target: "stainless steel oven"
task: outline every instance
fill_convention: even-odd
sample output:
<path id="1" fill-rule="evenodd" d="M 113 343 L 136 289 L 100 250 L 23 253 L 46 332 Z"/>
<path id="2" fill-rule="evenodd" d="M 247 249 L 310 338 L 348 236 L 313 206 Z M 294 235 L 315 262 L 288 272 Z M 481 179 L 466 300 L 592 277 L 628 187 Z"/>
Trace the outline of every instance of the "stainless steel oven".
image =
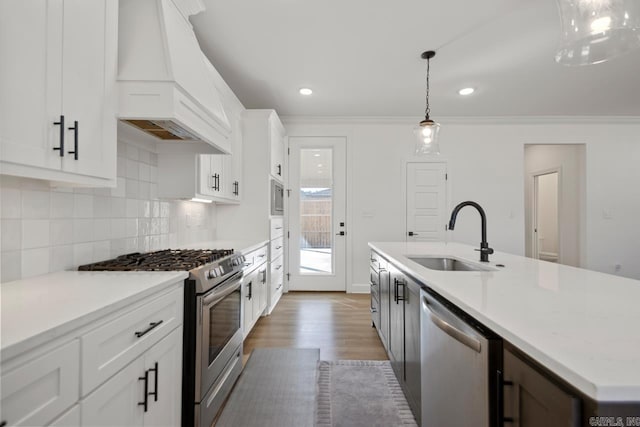
<path id="1" fill-rule="evenodd" d="M 196 326 L 196 372 L 200 374 L 196 376 L 196 399 L 198 400 L 207 393 L 226 365 L 242 341 L 241 318 L 241 294 L 242 272 L 238 272 L 225 282 L 206 293 L 198 296 L 196 302 L 198 322 Z"/>

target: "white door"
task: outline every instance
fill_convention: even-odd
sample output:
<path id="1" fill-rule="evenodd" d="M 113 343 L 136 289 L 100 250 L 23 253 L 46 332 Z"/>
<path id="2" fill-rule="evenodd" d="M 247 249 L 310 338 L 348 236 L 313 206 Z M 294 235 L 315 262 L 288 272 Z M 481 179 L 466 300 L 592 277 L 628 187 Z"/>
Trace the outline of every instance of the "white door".
<path id="1" fill-rule="evenodd" d="M 289 217 L 289 290 L 346 291 L 346 235 L 347 231 L 346 216 L 346 137 L 290 137 L 290 144 L 288 217 Z"/>
<path id="2" fill-rule="evenodd" d="M 559 209 L 558 211 L 559 199 L 558 172 L 554 172 L 534 176 L 534 215 L 533 230 L 534 258 L 552 262 L 559 262 Z"/>
<path id="3" fill-rule="evenodd" d="M 406 213 L 406 241 L 445 241 L 447 217 L 446 180 L 446 163 L 424 162 L 409 162 L 406 167 L 406 192 L 407 196 Z"/>

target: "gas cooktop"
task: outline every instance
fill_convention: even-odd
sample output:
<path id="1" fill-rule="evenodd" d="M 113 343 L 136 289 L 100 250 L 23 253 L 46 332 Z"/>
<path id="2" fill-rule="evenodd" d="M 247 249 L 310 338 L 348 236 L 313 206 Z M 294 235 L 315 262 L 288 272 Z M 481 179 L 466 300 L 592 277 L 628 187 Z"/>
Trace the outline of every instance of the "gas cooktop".
<path id="1" fill-rule="evenodd" d="M 153 252 L 143 253 L 132 253 L 119 256 L 113 259 L 85 265 L 79 266 L 77 270 L 86 271 L 188 271 L 207 264 L 215 262 L 231 255 L 235 252 L 231 249 L 213 250 L 178 250 L 168 249 Z"/>

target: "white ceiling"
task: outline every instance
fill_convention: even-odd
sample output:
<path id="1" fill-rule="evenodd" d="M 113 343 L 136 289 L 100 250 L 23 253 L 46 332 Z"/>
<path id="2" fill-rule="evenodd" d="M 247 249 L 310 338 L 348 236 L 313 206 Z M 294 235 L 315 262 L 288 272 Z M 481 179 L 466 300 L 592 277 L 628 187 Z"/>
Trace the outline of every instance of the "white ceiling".
<path id="1" fill-rule="evenodd" d="M 431 64 L 431 116 L 494 116 L 607 115 L 640 116 L 640 50 L 602 64 L 583 67 L 567 67 L 556 64 L 554 57 L 560 34 L 560 23 L 555 0 L 321 0 L 204 0 L 208 10 L 191 18 L 201 47 L 246 108 L 275 108 L 280 115 L 346 116 L 423 116 L 426 62 L 419 57 L 424 50 L 437 49 L 437 54 Z M 474 86 L 477 93 L 468 97 L 458 96 L 457 89 Z M 300 87 L 311 87 L 315 94 L 304 98 L 297 92 Z"/>

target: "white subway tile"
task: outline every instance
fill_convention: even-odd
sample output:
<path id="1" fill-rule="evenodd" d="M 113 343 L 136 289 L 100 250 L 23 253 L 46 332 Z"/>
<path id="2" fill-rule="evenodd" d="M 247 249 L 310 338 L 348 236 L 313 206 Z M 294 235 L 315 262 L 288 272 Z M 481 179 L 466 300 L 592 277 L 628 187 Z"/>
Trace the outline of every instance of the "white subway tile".
<path id="1" fill-rule="evenodd" d="M 154 235 L 160 234 L 160 218 L 152 218 L 150 221 L 150 227 L 149 234 Z"/>
<path id="2" fill-rule="evenodd" d="M 125 194 L 127 198 L 132 198 L 137 199 L 139 196 L 139 181 L 131 179 L 126 179 L 126 190 Z"/>
<path id="3" fill-rule="evenodd" d="M 111 220 L 107 218 L 98 218 L 93 220 L 93 236 L 92 240 L 95 241 L 109 240 L 111 237 Z"/>
<path id="4" fill-rule="evenodd" d="M 108 241 L 94 242 L 93 245 L 92 252 L 92 256 L 93 262 L 97 262 L 107 260 L 110 258 L 110 241 L 106 240 Z"/>
<path id="5" fill-rule="evenodd" d="M 22 227 L 21 220 L 17 219 L 1 219 L 1 238 L 0 249 L 3 251 L 14 251 L 22 249 Z"/>
<path id="6" fill-rule="evenodd" d="M 126 165 L 127 159 L 119 155 L 117 159 L 117 177 L 126 177 Z"/>
<path id="7" fill-rule="evenodd" d="M 26 249 L 46 247 L 50 245 L 50 220 L 22 220 L 22 249 Z"/>
<path id="8" fill-rule="evenodd" d="M 73 262 L 75 267 L 82 265 L 88 264 L 92 263 L 93 255 L 93 243 L 81 243 L 73 245 L 73 254 L 74 258 Z"/>
<path id="9" fill-rule="evenodd" d="M 159 249 L 168 249 L 170 248 L 169 241 L 169 235 L 167 234 L 163 234 L 159 237 L 161 238 L 160 244 L 161 248 Z"/>
<path id="10" fill-rule="evenodd" d="M 150 238 L 149 236 L 145 236 L 143 237 L 138 237 L 138 247 L 141 252 L 147 252 L 151 250 L 150 247 Z"/>
<path id="11" fill-rule="evenodd" d="M 139 163 L 139 175 L 138 179 L 141 181 L 149 182 L 150 180 L 150 167 L 148 164 L 144 163 Z"/>
<path id="12" fill-rule="evenodd" d="M 111 246 L 110 257 L 113 258 L 122 255 L 126 253 L 125 249 L 126 245 L 126 239 L 112 239 L 111 242 Z"/>
<path id="13" fill-rule="evenodd" d="M 112 239 L 122 239 L 126 237 L 126 219 L 122 218 L 118 218 L 114 219 L 111 219 L 111 235 Z"/>
<path id="14" fill-rule="evenodd" d="M 139 191 L 138 198 L 144 200 L 148 200 L 150 197 L 150 183 L 148 182 L 140 181 L 139 184 Z"/>
<path id="15" fill-rule="evenodd" d="M 94 195 L 97 196 L 106 197 L 111 196 L 111 188 L 95 188 L 93 192 Z"/>
<path id="16" fill-rule="evenodd" d="M 49 218 L 50 214 L 50 206 L 51 192 L 23 190 L 22 193 L 22 218 L 31 219 L 42 219 Z"/>
<path id="17" fill-rule="evenodd" d="M 150 189 L 149 196 L 150 200 L 157 200 L 158 198 L 158 185 L 155 183 L 150 183 Z"/>
<path id="18" fill-rule="evenodd" d="M 168 218 L 170 215 L 170 206 L 169 202 L 160 202 L 160 217 L 164 218 Z"/>
<path id="19" fill-rule="evenodd" d="M 138 161 L 139 159 L 139 149 L 133 145 L 127 144 L 125 149 L 126 151 L 126 156 L 128 159 Z"/>
<path id="20" fill-rule="evenodd" d="M 153 251 L 159 250 L 161 247 L 161 240 L 159 235 L 154 235 L 156 236 L 150 236 L 150 250 Z"/>
<path id="21" fill-rule="evenodd" d="M 130 219 L 126 219 L 126 223 L 125 227 L 126 231 L 126 237 L 136 237 L 138 234 L 138 219 L 132 218 L 128 218 Z"/>
<path id="22" fill-rule="evenodd" d="M 95 196 L 93 204 L 93 218 L 107 218 L 111 216 L 111 204 L 110 206 L 111 198 L 109 197 Z"/>
<path id="23" fill-rule="evenodd" d="M 151 154 L 150 152 L 150 164 L 153 166 L 157 166 L 158 162 L 157 154 L 152 152 Z"/>
<path id="24" fill-rule="evenodd" d="M 10 281 L 17 280 L 21 278 L 21 251 L 14 251 L 6 252 L 4 251 L 0 253 L 0 270 L 1 274 L 0 278 L 0 282 L 5 283 Z"/>
<path id="25" fill-rule="evenodd" d="M 126 199 L 126 217 L 129 218 L 137 218 L 139 215 L 139 201 L 135 199 Z"/>
<path id="26" fill-rule="evenodd" d="M 73 217 L 74 213 L 74 203 L 75 197 L 73 193 L 51 192 L 51 218 L 69 218 Z"/>
<path id="27" fill-rule="evenodd" d="M 152 218 L 159 218 L 160 216 L 160 202 L 158 201 L 153 201 L 152 204 L 152 212 L 151 214 Z"/>
<path id="28" fill-rule="evenodd" d="M 88 218 L 86 219 L 74 219 L 73 228 L 73 239 L 74 243 L 78 243 L 89 242 L 93 240 L 93 220 Z"/>
<path id="29" fill-rule="evenodd" d="M 140 200 L 139 203 L 139 209 L 138 216 L 141 218 L 150 218 L 151 214 L 151 202 L 147 200 Z"/>
<path id="30" fill-rule="evenodd" d="M 146 236 L 150 234 L 150 219 L 139 219 L 138 222 L 138 236 Z"/>
<path id="31" fill-rule="evenodd" d="M 93 195 L 78 194 L 74 194 L 74 218 L 91 218 L 93 215 Z"/>
<path id="32" fill-rule="evenodd" d="M 138 237 L 133 237 L 135 238 L 129 238 L 125 239 L 125 249 L 124 254 L 126 254 L 136 252 L 144 251 L 144 249 L 140 249 Z"/>
<path id="33" fill-rule="evenodd" d="M 126 177 L 129 179 L 133 179 L 138 180 L 139 178 L 139 164 L 138 162 L 134 160 L 128 159 L 126 163 Z"/>
<path id="34" fill-rule="evenodd" d="M 5 219 L 20 218 L 22 210 L 21 191 L 17 189 L 12 188 L 2 187 L 0 190 L 0 217 Z M 5 177 L 3 177 L 3 186 Z"/>
<path id="35" fill-rule="evenodd" d="M 139 149 L 139 161 L 143 163 L 149 164 L 150 162 L 150 154 L 152 154 L 148 151 L 143 149 Z"/>
<path id="36" fill-rule="evenodd" d="M 73 233 L 73 219 L 53 219 L 50 224 L 51 232 L 51 238 L 50 245 L 65 245 L 73 243 L 74 234 Z"/>
<path id="37" fill-rule="evenodd" d="M 122 198 L 111 198 L 111 218 L 122 218 L 126 217 L 126 199 Z"/>
<path id="38" fill-rule="evenodd" d="M 75 270 L 74 259 L 73 245 L 64 245 L 62 246 L 50 246 L 50 272 L 62 271 L 65 270 Z"/>
<path id="39" fill-rule="evenodd" d="M 155 183 L 159 182 L 158 181 L 158 170 L 157 166 L 150 166 L 150 182 Z"/>
<path id="40" fill-rule="evenodd" d="M 50 248 L 47 247 L 42 248 L 23 250 L 21 254 L 21 278 L 26 278 L 49 273 L 50 262 L 49 258 L 50 254 Z"/>
<path id="41" fill-rule="evenodd" d="M 111 196 L 114 197 L 125 197 L 126 195 L 126 178 L 122 177 L 118 177 L 117 180 L 117 185 L 116 187 L 111 189 Z"/>
<path id="42" fill-rule="evenodd" d="M 161 218 L 160 221 L 160 233 L 163 234 L 168 234 L 169 232 L 169 218 Z"/>

